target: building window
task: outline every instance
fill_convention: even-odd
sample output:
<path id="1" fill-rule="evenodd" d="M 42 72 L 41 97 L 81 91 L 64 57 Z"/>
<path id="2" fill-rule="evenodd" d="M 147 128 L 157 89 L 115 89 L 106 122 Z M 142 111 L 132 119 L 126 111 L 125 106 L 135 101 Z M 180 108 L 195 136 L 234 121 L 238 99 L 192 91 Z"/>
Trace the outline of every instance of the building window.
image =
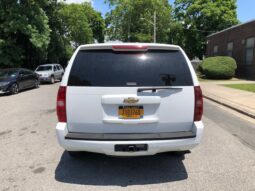
<path id="1" fill-rule="evenodd" d="M 231 57 L 233 56 L 233 42 L 229 42 L 227 45 L 227 55 Z"/>
<path id="2" fill-rule="evenodd" d="M 246 65 L 250 65 L 253 64 L 254 54 L 255 38 L 253 37 L 251 38 L 246 39 L 245 50 L 245 63 Z"/>
<path id="3" fill-rule="evenodd" d="M 215 57 L 218 53 L 218 46 L 216 44 L 213 49 L 213 53 Z"/>

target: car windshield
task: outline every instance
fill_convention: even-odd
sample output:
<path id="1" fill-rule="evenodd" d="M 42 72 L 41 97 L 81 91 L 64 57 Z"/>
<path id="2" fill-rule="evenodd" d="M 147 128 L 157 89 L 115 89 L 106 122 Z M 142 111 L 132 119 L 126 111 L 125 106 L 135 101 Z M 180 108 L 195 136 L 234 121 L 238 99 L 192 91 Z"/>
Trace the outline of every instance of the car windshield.
<path id="1" fill-rule="evenodd" d="M 52 70 L 52 66 L 40 66 L 35 70 L 38 71 L 48 71 Z"/>
<path id="2" fill-rule="evenodd" d="M 15 76 L 17 75 L 18 71 L 17 69 L 7 69 L 3 70 L 0 70 L 0 78 L 16 77 Z"/>

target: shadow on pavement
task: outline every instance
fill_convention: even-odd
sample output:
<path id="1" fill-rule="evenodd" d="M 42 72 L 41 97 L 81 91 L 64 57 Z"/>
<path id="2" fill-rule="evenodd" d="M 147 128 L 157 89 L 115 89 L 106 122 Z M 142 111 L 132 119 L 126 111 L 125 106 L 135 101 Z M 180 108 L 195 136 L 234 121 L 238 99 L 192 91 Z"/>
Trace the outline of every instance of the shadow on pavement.
<path id="1" fill-rule="evenodd" d="M 112 185 L 118 186 L 139 185 L 163 183 L 184 180 L 188 177 L 185 167 L 182 161 L 185 158 L 184 153 L 166 153 L 153 156 L 125 158 L 115 157 L 111 157 L 103 155 L 90 153 L 85 153 L 77 159 L 71 158 L 66 151 L 61 155 L 61 159 L 55 171 L 55 179 L 60 182 L 75 184 L 107 186 Z"/>
<path id="2" fill-rule="evenodd" d="M 5 95 L 5 97 L 10 96 L 14 96 L 22 93 L 25 92 L 37 89 L 38 88 L 30 88 L 21 90 L 20 91 L 18 94 L 13 95 L 9 93 L 0 93 L 0 97 L 4 97 Z M 51 85 L 53 86 L 55 84 L 60 84 L 61 82 L 62 81 L 57 81 L 53 84 L 47 83 L 40 83 L 40 86 Z"/>
<path id="3" fill-rule="evenodd" d="M 36 88 L 29 88 L 27 89 L 21 90 L 17 93 L 19 94 L 13 94 L 12 96 L 12 94 L 8 92 L 4 93 L 0 93 L 0 97 L 4 97 L 13 96 L 24 93 L 25 92 L 30 91 Z"/>
<path id="4" fill-rule="evenodd" d="M 62 82 L 58 80 L 57 81 L 56 80 L 54 84 L 52 84 L 49 82 L 42 82 L 41 80 L 40 85 L 43 86 L 47 85 L 45 86 L 49 85 L 50 86 L 56 84 L 60 84 Z"/>
<path id="5" fill-rule="evenodd" d="M 3 97 L 6 96 L 4 97 L 9 96 L 12 94 L 4 93 L 0 93 L 0 97 Z"/>

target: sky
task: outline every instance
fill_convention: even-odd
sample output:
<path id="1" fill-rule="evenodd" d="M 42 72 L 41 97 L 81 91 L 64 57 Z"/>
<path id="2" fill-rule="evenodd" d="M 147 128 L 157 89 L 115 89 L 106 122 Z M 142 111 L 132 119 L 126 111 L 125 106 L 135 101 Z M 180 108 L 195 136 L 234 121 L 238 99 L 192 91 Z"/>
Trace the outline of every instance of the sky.
<path id="1" fill-rule="evenodd" d="M 255 0 L 237 0 L 237 7 L 238 19 L 242 22 L 246 22 L 255 19 Z M 104 0 L 66 0 L 66 2 L 71 3 L 71 2 L 80 3 L 86 1 L 88 2 L 89 1 L 91 2 L 93 7 L 98 11 L 102 13 L 103 17 L 105 14 L 105 13 L 109 11 L 109 6 L 106 4 L 104 4 Z M 170 4 L 173 4 L 174 0 L 169 0 Z"/>

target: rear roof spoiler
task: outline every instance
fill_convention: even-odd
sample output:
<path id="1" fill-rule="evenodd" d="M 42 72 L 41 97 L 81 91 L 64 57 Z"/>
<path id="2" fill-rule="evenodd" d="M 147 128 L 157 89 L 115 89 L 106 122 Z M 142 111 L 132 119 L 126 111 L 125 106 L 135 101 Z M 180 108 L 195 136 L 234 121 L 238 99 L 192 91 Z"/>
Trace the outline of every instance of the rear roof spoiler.
<path id="1" fill-rule="evenodd" d="M 146 51 L 150 49 L 151 50 L 180 50 L 180 47 L 175 45 L 163 44 L 145 43 L 121 43 L 115 44 L 117 43 L 111 44 L 103 43 L 101 44 L 95 44 L 81 45 L 79 48 L 79 50 L 96 50 L 107 49 L 111 49 L 115 51 Z"/>

